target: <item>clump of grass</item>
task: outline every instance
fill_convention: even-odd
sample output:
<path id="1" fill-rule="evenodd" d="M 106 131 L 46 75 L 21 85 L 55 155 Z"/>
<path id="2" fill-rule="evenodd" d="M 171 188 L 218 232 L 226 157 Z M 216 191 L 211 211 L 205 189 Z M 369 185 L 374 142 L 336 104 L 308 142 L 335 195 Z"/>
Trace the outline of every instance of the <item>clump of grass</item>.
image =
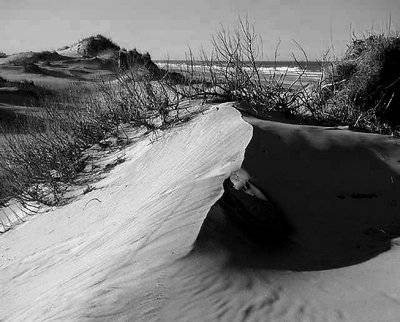
<path id="1" fill-rule="evenodd" d="M 323 119 L 334 123 L 351 125 L 350 127 L 373 132 L 388 133 L 394 133 L 400 126 L 400 36 L 396 34 L 373 34 L 365 37 L 353 39 L 343 57 L 335 60 L 326 66 L 324 70 L 324 76 L 318 88 L 314 88 L 312 99 L 308 101 L 312 108 L 319 111 Z"/>
<path id="2" fill-rule="evenodd" d="M 109 38 L 106 37 L 100 34 L 97 35 L 88 37 L 81 40 L 80 42 L 82 46 L 79 50 L 82 55 L 89 57 L 94 57 L 98 55 L 100 53 L 107 50 L 117 51 L 121 48 Z"/>
<path id="3" fill-rule="evenodd" d="M 87 194 L 96 189 L 95 188 L 95 187 L 91 185 L 87 185 L 87 186 L 83 191 L 82 193 L 85 194 Z"/>

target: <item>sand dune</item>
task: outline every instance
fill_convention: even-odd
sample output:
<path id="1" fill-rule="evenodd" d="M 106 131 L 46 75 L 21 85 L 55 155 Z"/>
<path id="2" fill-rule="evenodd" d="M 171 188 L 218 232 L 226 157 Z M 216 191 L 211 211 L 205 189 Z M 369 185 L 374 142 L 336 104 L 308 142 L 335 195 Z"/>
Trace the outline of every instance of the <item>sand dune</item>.
<path id="1" fill-rule="evenodd" d="M 57 53 L 67 57 L 100 57 L 109 58 L 115 55 L 115 53 L 119 51 L 120 47 L 114 43 L 109 39 L 101 35 L 97 35 L 84 38 L 73 44 L 69 46 L 65 46 L 57 50 Z"/>
<path id="2" fill-rule="evenodd" d="M 111 315 L 117 319 L 158 317 L 155 293 L 159 293 L 159 302 L 168 295 L 166 285 L 170 278 L 164 274 L 167 265 L 188 253 L 209 208 L 220 196 L 222 180 L 241 163 L 245 146 L 251 137 L 251 127 L 242 121 L 238 112 L 229 108 L 220 108 L 206 113 L 185 126 L 159 138 L 154 137 L 143 140 L 127 151 L 127 161 L 97 184 L 98 189 L 63 208 L 38 216 L 0 237 L 2 258 L 0 280 L 3 303 L 0 309 L 0 316 L 7 320 L 35 320 L 58 319 L 71 320 L 100 319 L 109 320 Z"/>
<path id="3" fill-rule="evenodd" d="M 163 135 L 144 138 L 126 150 L 126 161 L 97 183 L 95 191 L 79 197 L 69 205 L 38 216 L 0 237 L 0 252 L 2 256 L 0 270 L 1 297 L 0 318 L 7 321 L 39 320 L 98 321 L 332 321 L 396 321 L 400 315 L 400 252 L 396 237 L 400 235 L 398 215 L 400 203 L 400 142 L 384 136 L 354 133 L 342 130 L 275 123 L 242 116 L 229 103 L 211 108 L 190 122 Z M 222 192 L 222 183 L 232 171 L 242 167 L 248 171 L 252 182 L 278 205 L 294 228 L 294 233 L 284 245 L 272 247 L 259 247 L 249 240 L 241 227 L 233 224 L 218 202 Z"/>
<path id="4" fill-rule="evenodd" d="M 400 259 L 396 237 L 400 236 L 399 208 L 400 194 L 400 155 L 399 142 L 383 136 L 353 133 L 346 131 L 300 126 L 269 122 L 247 117 L 246 121 L 254 125 L 253 137 L 246 150 L 243 166 L 250 174 L 254 183 L 279 204 L 296 230 L 290 241 L 281 246 L 261 249 L 250 243 L 239 227 L 233 227 L 229 220 L 229 214 L 224 214 L 218 203 L 212 207 L 192 252 L 175 264 L 173 283 L 175 292 L 164 311 L 168 321 L 179 320 L 214 321 L 264 321 L 396 321 L 400 315 L 399 303 L 400 295 L 397 269 Z"/>
<path id="5" fill-rule="evenodd" d="M 32 63 L 36 63 L 42 61 L 60 61 L 69 59 L 70 58 L 57 54 L 59 53 L 46 51 L 40 52 L 35 52 L 29 51 L 31 52 L 23 52 L 11 55 L 7 57 L 0 60 L 0 65 L 17 65 L 21 66 L 25 64 Z"/>
<path id="6" fill-rule="evenodd" d="M 328 269 L 352 265 L 364 261 L 389 248 L 391 235 L 400 233 L 398 217 L 399 211 L 398 206 L 400 186 L 400 141 L 383 136 L 355 133 L 347 131 L 295 125 L 286 125 L 258 120 L 252 117 L 245 119 L 254 125 L 253 138 L 246 151 L 246 156 L 243 166 L 250 174 L 256 183 L 274 199 L 278 201 L 286 214 L 296 227 L 297 231 L 295 242 L 303 248 L 304 253 L 313 254 L 313 258 L 301 256 L 290 263 L 278 264 L 278 268 L 297 270 L 305 270 Z M 385 230 L 387 234 L 378 234 L 379 229 Z M 372 242 L 374 247 L 369 247 Z"/>

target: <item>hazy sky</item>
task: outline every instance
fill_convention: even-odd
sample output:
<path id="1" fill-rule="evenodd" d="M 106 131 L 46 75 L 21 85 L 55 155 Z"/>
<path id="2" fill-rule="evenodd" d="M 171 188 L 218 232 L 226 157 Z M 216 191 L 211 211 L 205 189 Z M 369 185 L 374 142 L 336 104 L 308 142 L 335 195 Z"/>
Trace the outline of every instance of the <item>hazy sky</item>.
<path id="1" fill-rule="evenodd" d="M 333 41 L 336 54 L 342 54 L 350 36 L 350 25 L 356 34 L 387 30 L 391 14 L 391 28 L 400 30 L 400 0 L 394 0 L 195 0 L 60 0 L 0 0 L 0 50 L 9 53 L 31 50 L 52 50 L 72 43 L 84 37 L 100 33 L 110 37 L 121 46 L 129 49 L 136 47 L 142 51 L 149 51 L 154 59 L 178 59 L 183 58 L 188 46 L 196 50 L 202 46 L 209 49 L 211 35 L 219 29 L 221 23 L 226 26 L 232 26 L 240 15 L 248 15 L 249 19 L 255 23 L 257 32 L 263 37 L 265 58 L 273 58 L 274 47 L 281 41 L 279 59 L 288 59 L 293 51 L 299 57 L 299 52 L 294 44 L 293 39 L 302 45 L 310 59 L 318 59 Z"/>

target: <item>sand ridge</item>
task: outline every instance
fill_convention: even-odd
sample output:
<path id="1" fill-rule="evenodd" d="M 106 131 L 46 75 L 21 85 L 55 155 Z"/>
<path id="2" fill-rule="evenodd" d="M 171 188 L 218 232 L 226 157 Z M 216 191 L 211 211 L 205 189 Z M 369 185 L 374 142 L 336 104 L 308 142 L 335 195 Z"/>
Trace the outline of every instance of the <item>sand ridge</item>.
<path id="1" fill-rule="evenodd" d="M 144 138 L 126 151 L 127 160 L 96 184 L 96 189 L 64 207 L 37 217 L 0 237 L 1 264 L 0 269 L 1 296 L 0 317 L 5 320 L 182 321 L 396 321 L 400 315 L 400 279 L 398 267 L 400 263 L 398 208 L 400 204 L 400 151 L 398 142 L 386 136 L 355 133 L 343 130 L 276 123 L 248 117 L 243 118 L 229 103 L 213 107 L 188 123 L 152 140 Z M 231 226 L 217 201 L 222 194 L 222 182 L 242 166 L 259 189 L 280 206 L 295 230 L 290 242 L 279 248 L 256 249 L 240 228 Z M 216 225 L 206 227 L 207 217 L 217 218 Z"/>
<path id="2" fill-rule="evenodd" d="M 168 294 L 162 286 L 168 282 L 168 278 L 163 278 L 163 266 L 188 252 L 195 239 L 209 207 L 217 200 L 221 192 L 222 182 L 242 161 L 244 149 L 251 136 L 251 127 L 242 121 L 238 112 L 226 106 L 221 106 L 204 113 L 186 125 L 165 135 L 152 143 L 149 139 L 133 146 L 127 153 L 127 161 L 112 171 L 108 177 L 98 183 L 97 190 L 58 210 L 41 215 L 2 236 L 1 251 L 7 259 L 1 266 L 1 278 L 3 304 L 0 316 L 7 320 L 38 320 L 55 319 L 74 320 L 97 319 L 109 320 L 112 315 L 116 319 L 147 319 L 149 314 L 156 318 L 156 313 L 151 314 L 154 299 L 148 295 L 159 291 L 161 299 Z M 160 279 L 159 284 L 154 284 L 154 279 Z M 132 301 L 140 306 L 132 306 Z"/>

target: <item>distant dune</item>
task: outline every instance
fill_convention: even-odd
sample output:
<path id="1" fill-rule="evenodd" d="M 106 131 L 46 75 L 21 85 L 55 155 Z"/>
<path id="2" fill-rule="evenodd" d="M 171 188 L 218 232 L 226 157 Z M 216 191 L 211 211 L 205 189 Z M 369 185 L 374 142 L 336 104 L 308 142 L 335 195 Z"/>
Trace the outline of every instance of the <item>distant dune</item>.
<path id="1" fill-rule="evenodd" d="M 26 52 L 11 55 L 0 59 L 0 76 L 11 81 L 32 81 L 45 87 L 55 89 L 62 89 L 69 85 L 75 81 L 93 82 L 101 78 L 115 77 L 115 72 L 118 68 L 125 69 L 135 66 L 140 66 L 145 71 L 155 78 L 160 78 L 165 76 L 176 81 L 182 81 L 182 77 L 176 73 L 168 73 L 164 70 L 161 70 L 152 60 L 148 53 L 143 54 L 138 52 L 134 49 L 129 51 L 125 50 L 120 51 L 120 47 L 111 40 L 101 35 L 97 35 L 85 38 L 71 45 L 62 47 L 56 51 Z M 121 59 L 125 61 L 121 65 Z"/>
<path id="2" fill-rule="evenodd" d="M 119 51 L 120 47 L 111 40 L 101 35 L 97 35 L 95 36 L 87 37 L 69 46 L 62 47 L 56 51 L 61 55 L 69 57 L 95 57 L 100 56 L 104 58 L 109 58 L 115 55 L 115 53 Z"/>
<path id="3" fill-rule="evenodd" d="M 61 61 L 69 58 L 62 56 L 55 52 L 44 51 L 42 52 L 25 52 L 11 55 L 7 57 L 0 60 L 0 64 L 3 65 L 11 64 L 14 65 L 21 65 L 25 64 L 42 62 Z"/>

